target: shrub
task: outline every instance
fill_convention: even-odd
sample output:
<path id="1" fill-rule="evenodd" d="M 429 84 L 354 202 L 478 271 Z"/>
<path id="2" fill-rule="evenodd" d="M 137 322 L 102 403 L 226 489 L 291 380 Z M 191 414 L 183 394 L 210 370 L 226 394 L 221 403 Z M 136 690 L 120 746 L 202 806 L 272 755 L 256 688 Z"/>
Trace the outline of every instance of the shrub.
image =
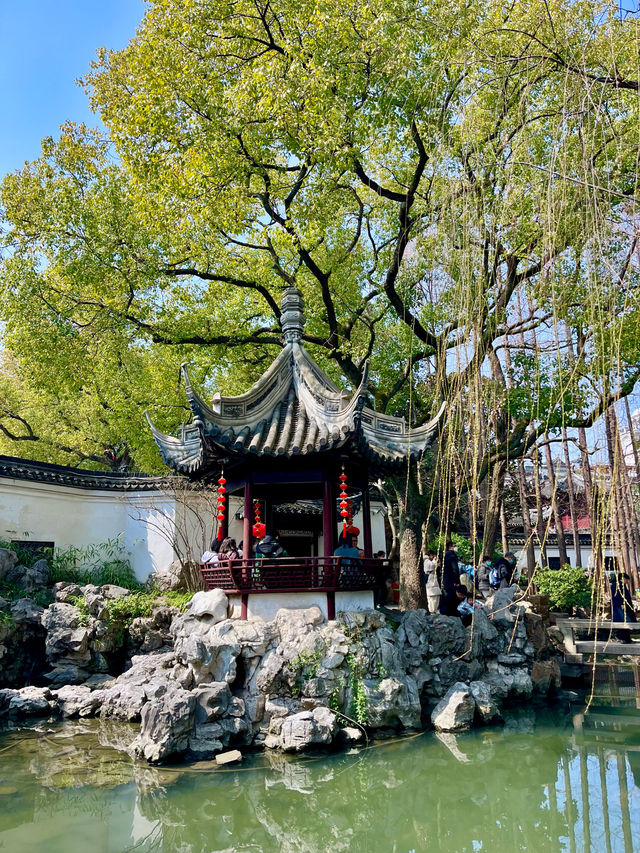
<path id="1" fill-rule="evenodd" d="M 56 548 L 50 559 L 49 568 L 49 583 L 68 582 L 84 585 L 90 583 L 98 585 L 113 584 L 135 591 L 140 590 L 141 586 L 134 574 L 129 561 L 124 552 L 119 536 L 114 539 L 90 545 L 83 548 L 71 547 L 64 549 Z"/>
<path id="2" fill-rule="evenodd" d="M 161 596 L 166 602 L 169 605 L 177 608 L 180 613 L 185 613 L 188 604 L 191 600 L 194 594 L 193 592 L 182 592 L 173 590 L 165 593 Z"/>
<path id="3" fill-rule="evenodd" d="M 584 569 L 577 567 L 565 566 L 558 570 L 546 569 L 538 569 L 534 576 L 534 581 L 540 593 L 548 596 L 551 609 L 563 611 L 567 611 L 578 607 L 587 608 L 591 605 L 592 587 L 592 582 L 587 576 Z"/>

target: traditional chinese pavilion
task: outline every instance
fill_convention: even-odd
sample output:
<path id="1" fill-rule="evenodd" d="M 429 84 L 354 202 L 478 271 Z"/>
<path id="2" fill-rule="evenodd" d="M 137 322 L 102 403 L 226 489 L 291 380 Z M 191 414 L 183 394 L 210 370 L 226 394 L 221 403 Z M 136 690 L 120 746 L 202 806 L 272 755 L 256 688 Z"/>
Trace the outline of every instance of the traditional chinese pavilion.
<path id="1" fill-rule="evenodd" d="M 220 514 L 223 536 L 227 533 L 229 496 L 243 496 L 243 543 L 250 542 L 256 515 L 271 528 L 279 508 L 294 501 L 322 501 L 322 555 L 297 556 L 258 563 L 246 558 L 215 569 L 202 567 L 206 585 L 219 587 L 240 600 L 242 616 L 264 612 L 266 600 L 255 598 L 252 608 L 250 598 L 276 592 L 279 606 L 304 606 L 326 600 L 325 613 L 331 619 L 337 611 L 371 604 L 371 595 L 381 563 L 372 559 L 371 518 L 368 489 L 371 478 L 397 471 L 428 448 L 444 407 L 431 422 L 411 430 L 403 419 L 375 412 L 368 404 L 368 369 L 354 394 L 339 389 L 310 356 L 301 342 L 305 323 L 302 294 L 292 286 L 284 291 L 281 316 L 284 347 L 264 375 L 244 394 L 230 398 L 217 393 L 209 404 L 192 387 L 186 367 L 183 372 L 192 418 L 177 437 L 164 434 L 149 421 L 155 439 L 166 465 L 192 479 L 218 480 L 224 470 L 226 510 Z M 355 496 L 362 504 L 362 544 L 366 558 L 347 572 L 333 555 L 339 534 L 339 515 L 350 512 L 349 502 Z"/>

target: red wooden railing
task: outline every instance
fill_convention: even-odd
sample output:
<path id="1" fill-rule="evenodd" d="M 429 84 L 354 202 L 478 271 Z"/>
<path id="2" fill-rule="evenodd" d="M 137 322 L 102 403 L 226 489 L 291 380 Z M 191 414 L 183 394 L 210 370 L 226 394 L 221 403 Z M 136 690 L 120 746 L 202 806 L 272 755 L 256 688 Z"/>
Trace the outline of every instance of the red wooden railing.
<path id="1" fill-rule="evenodd" d="M 372 590 L 379 586 L 384 576 L 388 561 L 379 559 L 367 558 L 346 561 L 339 557 L 284 557 L 275 559 L 239 559 L 223 562 L 216 565 L 200 564 L 200 569 L 206 589 L 219 588 L 226 592 L 253 593 L 316 591 L 327 592 L 342 590 Z"/>

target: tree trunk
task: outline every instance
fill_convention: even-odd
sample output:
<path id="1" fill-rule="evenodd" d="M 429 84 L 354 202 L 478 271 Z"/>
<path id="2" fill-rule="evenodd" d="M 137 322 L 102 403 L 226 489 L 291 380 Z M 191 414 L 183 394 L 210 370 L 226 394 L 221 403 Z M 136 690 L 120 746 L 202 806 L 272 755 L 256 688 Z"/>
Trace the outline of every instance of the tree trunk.
<path id="1" fill-rule="evenodd" d="M 575 490 L 574 488 L 573 477 L 567 440 L 567 433 L 565 427 L 562 430 L 562 442 L 566 469 L 567 471 L 567 487 L 569 502 L 569 509 L 571 518 L 576 566 L 582 567 L 582 557 L 581 546 L 579 538 L 579 532 L 578 521 L 576 513 Z"/>
<path id="2" fill-rule="evenodd" d="M 535 553 L 531 520 L 528 502 L 527 486 L 523 460 L 521 458 L 516 461 L 516 471 L 523 524 L 523 529 L 526 543 L 527 563 L 527 575 L 531 578 L 535 569 Z"/>
<path id="3" fill-rule="evenodd" d="M 505 554 L 509 551 L 508 530 L 504 501 L 503 499 L 500 504 L 500 515 L 501 537 L 502 552 Z"/>
<path id="4" fill-rule="evenodd" d="M 405 610 L 409 609 L 426 608 L 427 603 L 425 590 L 422 583 L 421 555 L 422 551 L 422 529 L 426 514 L 426 502 L 419 490 L 417 480 L 412 466 L 408 483 L 405 476 L 394 477 L 394 487 L 396 492 L 399 510 L 399 547 L 400 569 L 399 575 L 400 595 L 400 607 Z"/>
<path id="5" fill-rule="evenodd" d="M 506 461 L 502 461 L 495 464 L 492 470 L 490 485 L 486 503 L 483 531 L 483 546 L 482 553 L 483 559 L 492 558 L 498 533 L 498 527 L 500 520 L 500 512 L 501 500 L 507 467 Z"/>
<path id="6" fill-rule="evenodd" d="M 546 549 L 546 541 L 547 531 L 541 537 L 541 532 L 543 525 L 542 496 L 539 471 L 538 447 L 534 446 L 531 456 L 533 464 L 533 470 L 534 484 L 536 503 L 536 531 L 540 549 L 540 565 L 546 567 L 548 564 Z"/>
<path id="7" fill-rule="evenodd" d="M 588 445 L 585 429 L 581 426 L 578 430 L 578 441 L 581 457 L 581 467 L 584 484 L 594 566 L 594 574 L 597 589 L 600 589 L 603 583 L 604 559 L 604 529 L 600 522 L 598 510 L 598 501 L 591 473 Z M 575 364 L 576 356 L 574 350 L 572 333 L 570 328 L 566 325 L 567 352 L 570 365 Z M 577 345 L 579 354 L 584 348 L 584 337 L 579 328 L 577 333 Z"/>
<path id="8" fill-rule="evenodd" d="M 562 518 L 559 510 L 557 498 L 557 487 L 554 468 L 548 434 L 546 432 L 543 437 L 547 472 L 550 485 L 550 500 L 556 531 L 558 546 L 560 563 L 561 567 L 567 565 L 568 561 L 567 557 L 566 544 L 562 522 Z"/>
<path id="9" fill-rule="evenodd" d="M 623 572 L 630 575 L 631 569 L 629 559 L 629 546 L 625 524 L 622 494 L 620 486 L 615 436 L 615 423 L 612 414 L 611 406 L 604 415 L 611 483 L 610 488 L 611 520 L 611 527 Z"/>

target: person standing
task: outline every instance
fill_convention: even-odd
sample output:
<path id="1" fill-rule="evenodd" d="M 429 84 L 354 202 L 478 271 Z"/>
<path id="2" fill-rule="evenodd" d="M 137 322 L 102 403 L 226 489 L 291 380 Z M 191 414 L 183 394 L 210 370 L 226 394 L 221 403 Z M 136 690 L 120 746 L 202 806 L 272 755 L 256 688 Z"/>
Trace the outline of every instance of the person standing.
<path id="1" fill-rule="evenodd" d="M 507 552 L 504 556 L 500 558 L 492 565 L 500 584 L 497 588 L 505 588 L 511 586 L 516 567 L 517 559 L 513 553 Z"/>
<path id="2" fill-rule="evenodd" d="M 476 571 L 477 589 L 484 599 L 488 598 L 492 593 L 490 582 L 491 558 L 484 558 Z"/>
<path id="3" fill-rule="evenodd" d="M 455 588 L 460 582 L 460 573 L 457 552 L 457 547 L 453 541 L 449 540 L 446 544 L 446 549 L 443 562 L 442 581 L 442 587 L 444 595 L 446 596 L 453 592 Z"/>
<path id="4" fill-rule="evenodd" d="M 437 572 L 438 563 L 434 550 L 428 550 L 423 564 L 425 588 L 428 605 L 428 612 L 431 614 L 437 613 L 439 608 L 441 593 L 441 588 L 438 581 Z"/>
<path id="5" fill-rule="evenodd" d="M 629 577 L 627 573 L 620 575 L 613 571 L 609 575 L 611 597 L 612 621 L 619 623 L 624 622 L 636 624 L 637 620 L 633 604 L 631 592 L 628 585 Z M 618 629 L 615 633 L 620 642 L 627 643 L 631 643 L 631 637 L 629 629 Z"/>

